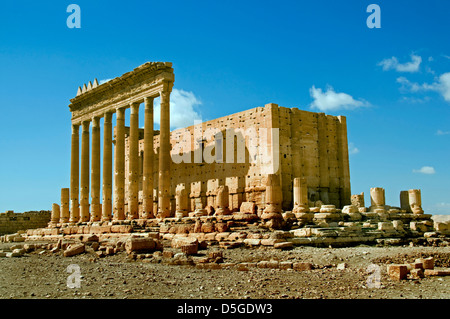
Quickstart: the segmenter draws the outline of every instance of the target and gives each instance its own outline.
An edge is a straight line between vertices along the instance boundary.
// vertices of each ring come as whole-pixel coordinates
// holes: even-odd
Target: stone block
[[[275,244],[283,241],[283,239],[273,239],[269,238],[267,239],[261,239],[260,244],[264,246],[274,246]]]
[[[302,271],[311,270],[313,269],[313,267],[312,263],[306,262],[297,262],[293,263],[293,269],[298,271]]]
[[[73,244],[75,245],[71,245],[64,251],[63,255],[66,257],[69,257],[77,255],[85,252],[85,245],[83,244]]]
[[[125,244],[125,249],[128,254],[131,254],[132,252],[136,252],[140,253],[145,252],[151,252],[155,250],[156,250],[156,245],[157,247],[155,240],[152,239],[154,238],[150,238],[146,237],[148,238],[128,238]]]
[[[285,262],[280,262],[279,264],[279,268],[283,270],[292,269],[293,265],[293,263],[288,261],[283,261]]]
[[[424,275],[427,276],[450,276],[450,268],[442,268],[440,269],[425,269],[424,271]]]
[[[251,246],[257,246],[261,244],[261,239],[255,239],[247,238],[243,240],[244,244]]]
[[[346,263],[339,263],[337,266],[337,270],[343,270],[347,268],[348,268],[348,264]]]
[[[399,281],[405,279],[406,279],[408,272],[408,266],[405,264],[392,264],[387,266],[387,272],[391,279]]]
[[[312,235],[312,233],[311,228],[299,228],[301,229],[297,229],[292,232],[295,237],[311,237]]]
[[[423,269],[419,268],[414,268],[416,269],[411,269],[410,274],[411,278],[413,279],[417,279],[424,278],[424,273]]]
[[[252,214],[256,214],[256,204],[252,202],[243,202],[240,207],[240,208],[239,212],[242,213]]]
[[[198,245],[198,239],[194,237],[174,237],[171,242],[171,247],[174,248],[180,248],[184,245],[189,245],[191,244]]]
[[[434,259],[433,257],[430,257],[426,258],[420,258],[415,260],[416,263],[422,263],[423,269],[433,269],[434,267]]]
[[[197,254],[198,250],[198,244],[196,243],[192,243],[194,244],[185,244],[181,245],[181,252],[187,255],[190,255]]]
[[[378,230],[383,231],[393,231],[395,230],[393,225],[392,222],[379,222],[378,225]]]

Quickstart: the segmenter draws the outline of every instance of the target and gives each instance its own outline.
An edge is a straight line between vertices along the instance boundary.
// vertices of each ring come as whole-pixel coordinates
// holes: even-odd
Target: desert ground
[[[218,269],[204,269],[184,263],[175,262],[173,258],[162,258],[161,254],[146,255],[146,258],[132,258],[124,251],[100,259],[94,251],[88,250],[82,254],[66,258],[59,252],[51,252],[47,250],[26,253],[22,257],[0,258],[0,299],[187,299],[381,299],[450,299],[450,276],[432,276],[419,279],[393,280],[387,275],[386,266],[392,263],[411,263],[417,258],[433,256],[435,260],[435,267],[450,267],[450,247],[410,246],[361,246],[341,248],[321,248],[301,246],[288,250],[276,250],[272,248],[247,248],[223,249],[222,262],[231,266]],[[274,269],[258,268],[254,264],[262,260],[271,260],[313,263],[313,270]],[[73,272],[68,272],[68,266],[76,264],[79,268],[81,279],[79,287],[71,288],[68,283]],[[368,271],[374,264],[379,270],[380,278],[377,288],[370,284],[370,276],[375,273]],[[197,258],[204,256],[215,246],[198,251]],[[1,243],[0,250],[10,248],[14,243]],[[236,267],[231,263],[248,263],[248,267]]]

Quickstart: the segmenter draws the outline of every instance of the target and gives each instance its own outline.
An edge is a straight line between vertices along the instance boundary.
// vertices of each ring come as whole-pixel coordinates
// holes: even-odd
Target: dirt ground
[[[236,267],[221,269],[202,269],[189,265],[171,265],[163,261],[158,263],[151,259],[131,260],[124,251],[115,255],[97,259],[95,254],[89,252],[71,257],[64,257],[60,254],[31,252],[22,257],[8,258],[0,258],[0,299],[76,299],[80,298],[111,299],[242,299],[293,299],[297,298],[354,299],[399,299],[416,299],[421,298],[446,299],[450,298],[450,276],[440,277],[428,277],[418,280],[393,281],[386,275],[386,265],[390,263],[399,263],[412,262],[419,257],[435,256],[435,267],[450,267],[450,247],[390,247],[359,246],[344,248],[327,248],[299,247],[286,251],[263,248],[240,248],[224,250],[224,262],[256,262],[261,260],[300,261],[313,263],[316,269],[305,271],[251,268],[240,270]],[[381,286],[377,288],[368,287],[368,279],[371,275],[367,268],[372,264],[379,265]],[[70,264],[78,265],[81,276],[80,288],[69,288],[68,277],[74,274],[67,269]],[[341,270],[336,267],[339,263],[346,263],[347,267]],[[200,250],[198,255],[205,255],[207,250]],[[1,244],[0,249],[9,245]]]

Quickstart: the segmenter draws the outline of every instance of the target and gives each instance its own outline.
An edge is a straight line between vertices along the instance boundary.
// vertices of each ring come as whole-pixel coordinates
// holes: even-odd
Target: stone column
[[[409,192],[407,191],[401,191],[400,194],[400,207],[401,209],[407,211],[405,212],[410,213],[412,212],[411,209],[409,202]]]
[[[114,154],[114,220],[124,220],[125,218],[124,206],[125,190],[124,186],[125,178],[125,108],[119,108],[116,112],[116,132]]]
[[[138,148],[139,136],[139,103],[130,103],[130,124],[129,147],[129,152],[128,189],[128,219],[135,219],[139,217],[139,200],[138,196],[139,186],[139,152]]]
[[[72,124],[72,129],[71,154],[71,164],[70,187],[70,217],[69,221],[72,223],[75,223],[79,221],[79,125]]]
[[[60,207],[58,204],[54,203],[52,205],[51,219],[50,224],[52,226],[56,226],[60,219]]]
[[[150,218],[154,218],[153,209],[153,154],[154,150],[153,143],[153,127],[154,123],[153,114],[153,98],[144,98],[145,107],[144,124],[144,155],[143,164],[143,211],[142,218],[146,219]]]
[[[170,150],[171,146],[170,143],[170,91],[166,90],[160,92],[161,101],[160,111],[161,109],[160,118],[160,138],[159,161],[159,174],[158,197],[158,217],[163,218],[170,217],[170,161],[171,163]]]
[[[307,212],[309,211],[308,192],[307,186],[305,178],[294,178],[293,193],[294,204],[293,213],[302,213]]]
[[[101,216],[100,195],[101,186],[100,183],[100,168],[101,164],[100,153],[100,118],[96,117],[93,117],[92,122],[92,146],[91,183],[91,217],[90,221],[100,221]]]
[[[381,210],[385,210],[385,191],[384,189],[379,187],[375,187],[370,189],[371,203],[370,211]]]
[[[62,188],[61,191],[61,206],[60,219],[60,223],[65,223],[69,222],[69,197],[69,188]]]
[[[222,185],[218,187],[216,197],[216,210],[214,215],[217,216],[225,215],[229,215],[232,213],[229,209],[229,190],[228,186],[224,185]]]
[[[282,213],[281,205],[282,201],[282,192],[280,184],[280,176],[273,174],[269,174],[267,178],[265,197],[266,205],[267,205],[262,214],[261,217],[264,221],[270,221],[269,226],[272,228],[278,228],[281,226],[281,222],[283,218],[281,213]]]
[[[82,124],[82,132],[81,161],[81,181],[80,186],[81,190],[80,207],[80,222],[89,222],[89,128],[90,122],[85,120]]]
[[[409,201],[410,209],[414,214],[423,214],[424,212],[421,206],[421,190],[419,189],[410,189],[408,192],[409,197]]]
[[[102,190],[103,194],[102,205],[102,221],[110,221],[112,217],[112,113],[108,112],[104,114],[104,124],[103,157],[103,185]]]
[[[189,216],[188,215],[188,196],[186,188],[184,183],[182,183],[177,185],[175,198],[176,200],[176,217],[180,218]]]

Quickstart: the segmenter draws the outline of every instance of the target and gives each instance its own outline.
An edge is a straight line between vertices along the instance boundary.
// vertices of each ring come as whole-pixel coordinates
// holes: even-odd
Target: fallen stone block
[[[198,239],[194,237],[173,237],[171,243],[171,247],[174,248],[180,248],[182,247],[180,246],[193,244],[198,245]]]
[[[264,246],[274,246],[275,244],[284,241],[281,239],[261,239],[260,244]]]
[[[292,269],[293,265],[293,263],[292,262],[284,261],[285,262],[280,262],[279,264],[279,268],[283,270]]]
[[[408,268],[406,264],[392,264],[387,266],[387,272],[391,279],[399,281],[405,279],[406,279],[408,272]]]
[[[181,247],[180,247],[183,254],[190,255],[197,254],[198,250],[198,244],[196,243],[192,243],[194,244],[189,244],[181,245]]]
[[[75,245],[71,245],[63,252],[64,257],[69,257],[80,254],[85,252],[85,245],[83,244],[73,244]]]
[[[244,239],[244,244],[251,246],[257,246],[261,244],[261,239],[255,239],[248,238]]]
[[[425,269],[424,274],[426,276],[450,276],[450,268],[443,268],[439,269],[435,268],[437,269]]]
[[[311,270],[313,269],[313,267],[312,263],[306,262],[297,262],[293,263],[293,269],[298,271],[302,271]]]
[[[424,273],[423,269],[419,268],[413,268],[415,269],[411,269],[410,274],[411,278],[414,279],[419,279],[424,278]]]
[[[434,259],[433,257],[430,257],[426,258],[420,258],[415,260],[416,263],[422,263],[424,271],[426,269],[433,269],[434,267]]]
[[[153,238],[128,238],[125,244],[125,249],[128,254],[130,254],[133,252],[139,253],[146,252],[151,252],[155,250],[157,245],[156,244],[155,240],[151,239]]]

